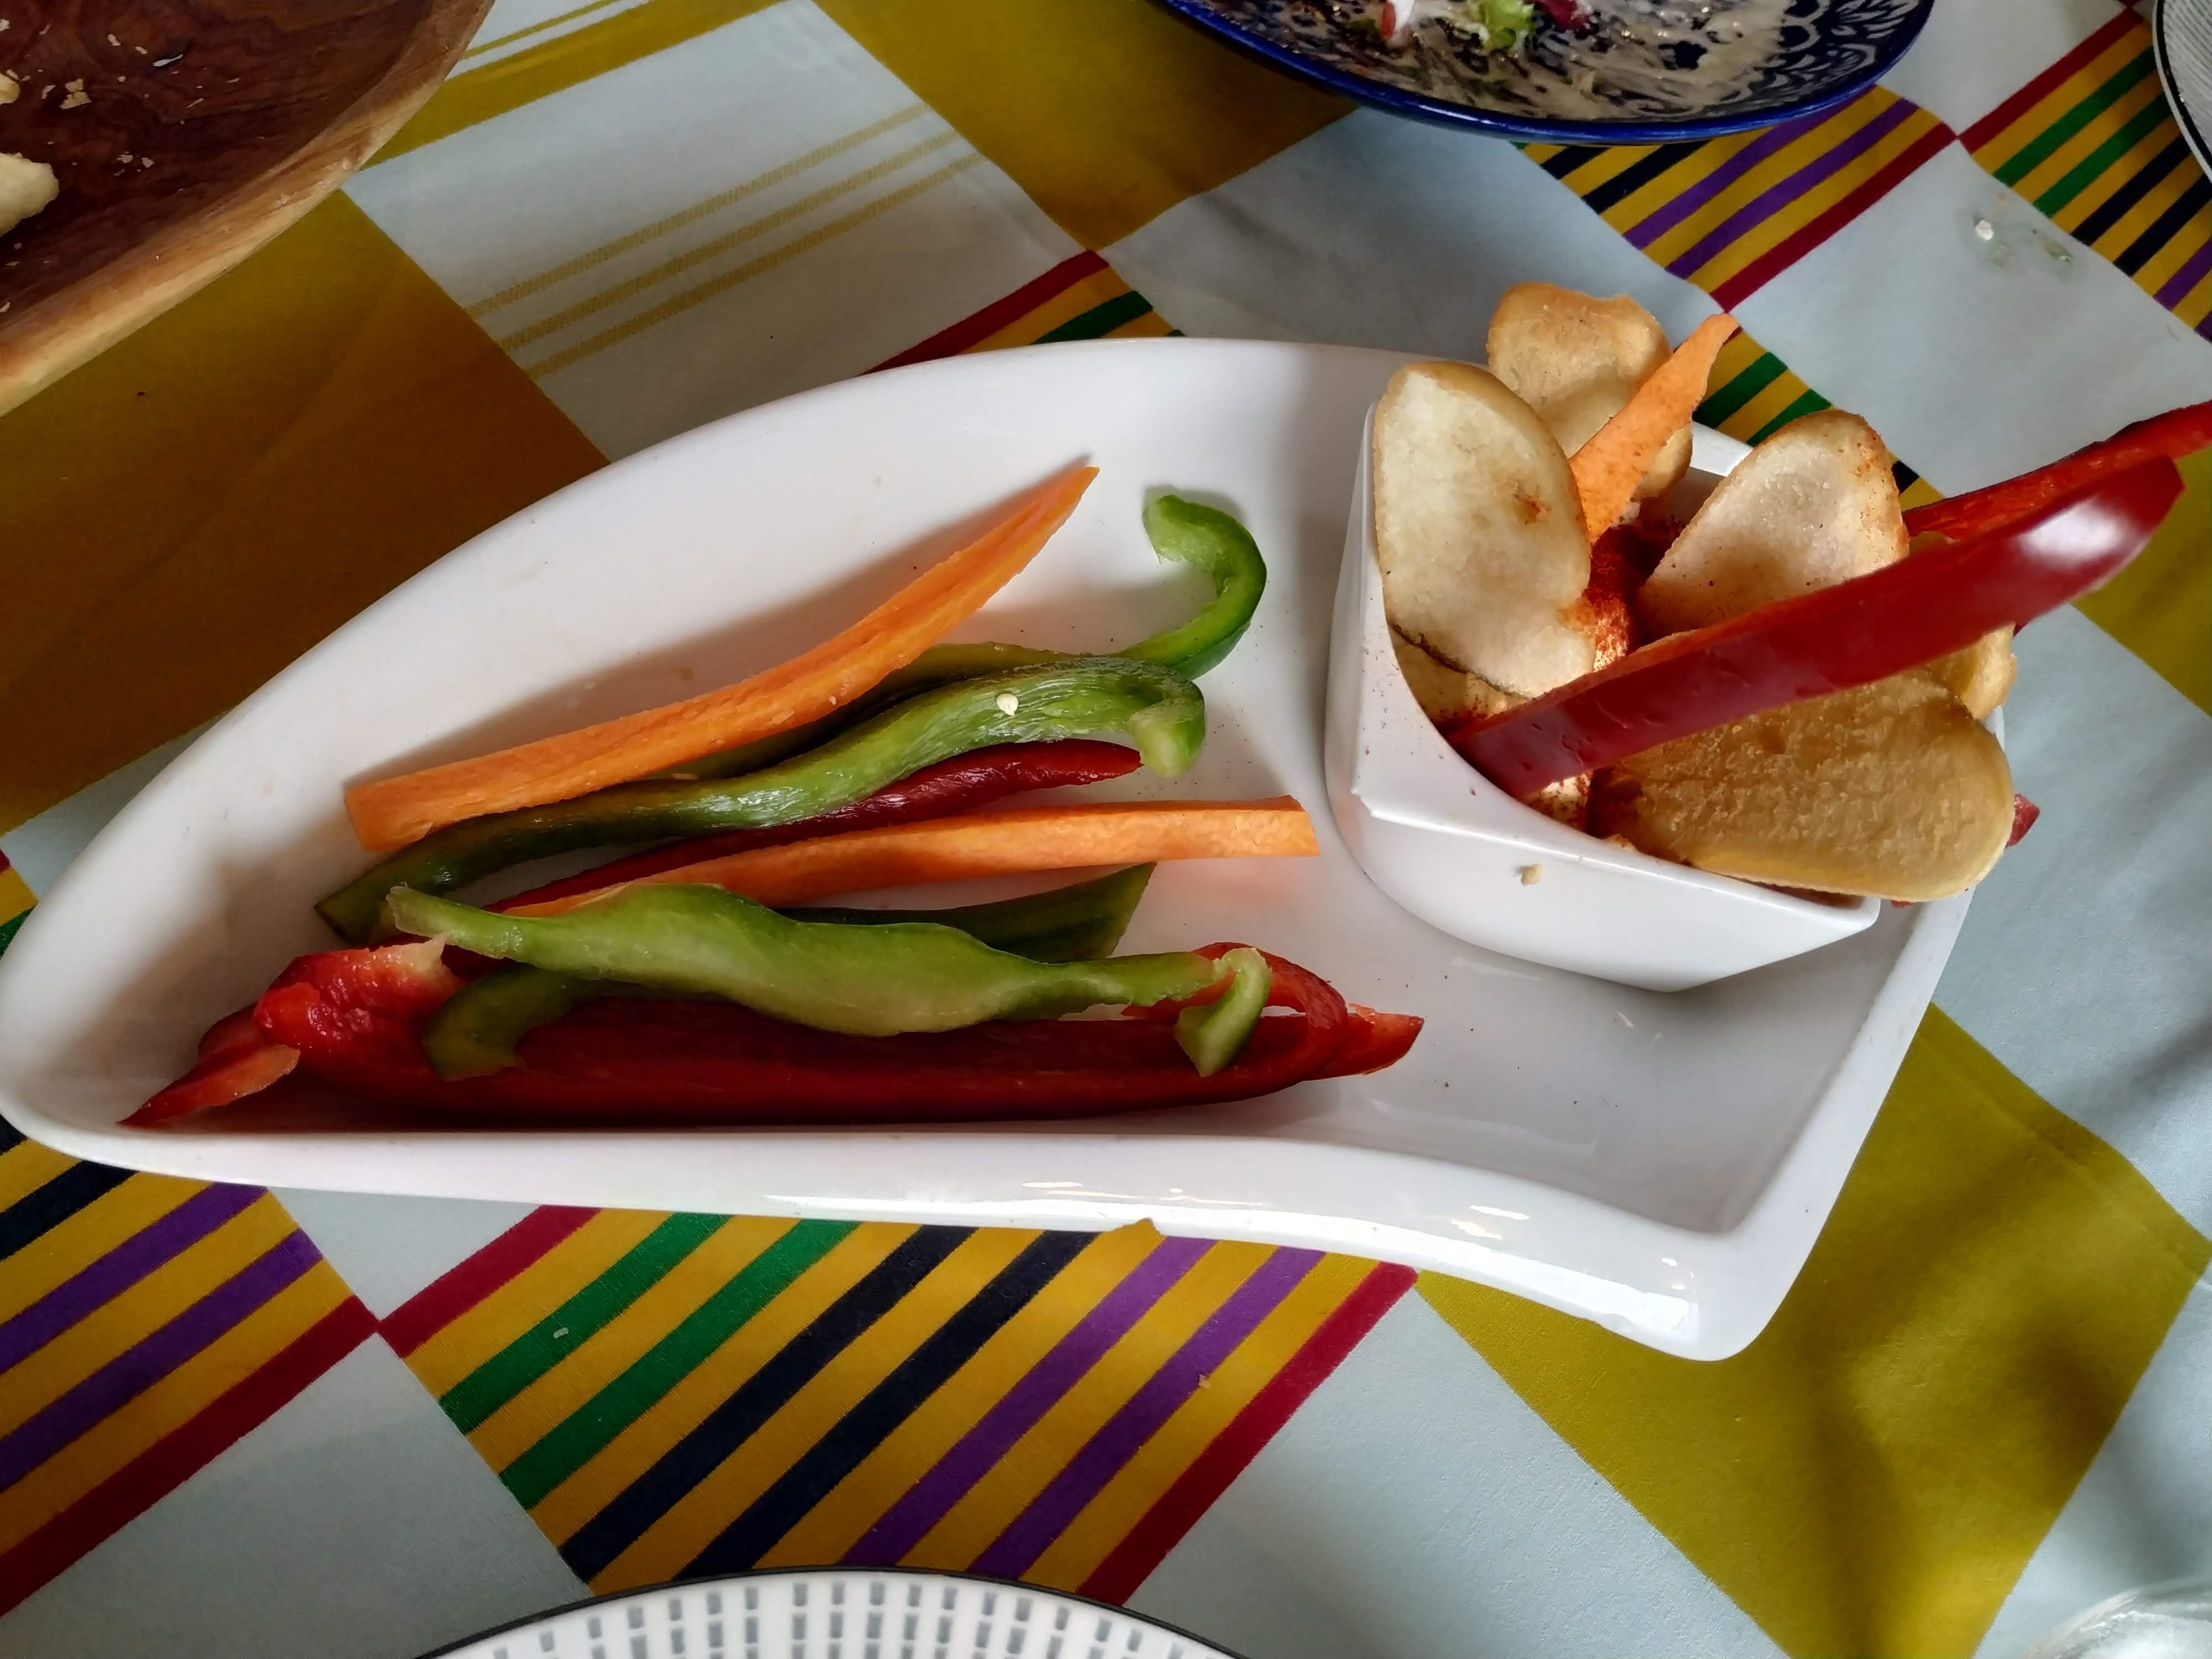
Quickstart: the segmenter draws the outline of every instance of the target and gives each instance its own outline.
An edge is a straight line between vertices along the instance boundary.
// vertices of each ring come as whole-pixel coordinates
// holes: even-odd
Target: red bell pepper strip
[[[255,1006],[252,1019],[264,1041],[296,1052],[301,1075],[354,1097],[465,1119],[642,1124],[811,1124],[1049,1119],[1240,1099],[1273,1092],[1304,1079],[1389,1063],[1409,1046],[1419,1022],[1383,1015],[1355,1019],[1340,995],[1310,971],[1274,957],[1269,1005],[1290,1014],[1262,1018],[1235,1061],[1203,1079],[1176,1042],[1171,1019],[1010,1021],[888,1037],[853,1037],[813,1030],[721,1002],[609,999],[589,1003],[522,1039],[520,1067],[454,1082],[438,1079],[422,1052],[421,1030],[459,982],[441,963],[434,942],[326,952],[295,960]]]
[[[1465,720],[1445,728],[1447,740],[1485,776],[1517,798],[1671,740],[1772,708],[1871,683],[1933,660],[2002,625],[2019,626],[2109,578],[2145,546],[2182,489],[2174,464],[2162,458],[2096,482],[2018,522],[1939,547],[1833,586],[1770,604],[1707,628],[1680,632],[1488,720]]]
[[[1315,1079],[1367,1074],[1386,1069],[1405,1056],[1425,1023],[1419,1017],[1382,1012],[1355,1004],[1347,1005],[1347,1030],[1345,1040],[1324,1068],[1310,1075]]]
[[[920,770],[848,806],[791,823],[692,838],[617,860],[513,896],[488,908],[502,911],[583,892],[724,855],[855,830],[945,817],[1026,791],[1085,785],[1126,775],[1141,764],[1136,750],[1094,739],[1067,739],[1047,743],[1002,744],[975,750]]]
[[[299,1050],[271,1042],[257,1026],[252,1007],[228,1015],[209,1030],[199,1041],[197,1062],[191,1070],[151,1098],[126,1121],[136,1127],[154,1124],[232,1102],[264,1089],[290,1073],[300,1060]]]
[[[325,951],[296,958],[254,1005],[217,1023],[202,1039],[200,1063],[125,1121],[134,1127],[155,1124],[244,1097],[299,1067],[307,1077],[320,1076],[317,1063],[300,1064],[307,1054],[350,1054],[364,1063],[412,1063],[428,1071],[419,1043],[419,1030],[464,981],[444,964],[441,943],[420,940],[383,947]],[[216,1070],[210,1061],[224,1051],[238,1058],[236,1072]],[[280,1066],[272,1056],[289,1055]]]
[[[2100,478],[2158,459],[2174,460],[2212,445],[2212,401],[2180,408],[2132,424],[2109,438],[2087,446],[2068,457],[2004,482],[1914,508],[1905,516],[1909,534],[1938,532],[1955,538],[1984,532],[2020,520]]]
[[[1357,1004],[1347,1004],[1345,1036],[1324,1067],[1310,1075],[1314,1079],[1364,1074],[1383,1070],[1404,1057],[1425,1024],[1421,1017],[1382,1012]],[[1226,982],[1212,985],[1192,998],[1122,1010],[1124,1018],[1172,1021],[1183,1008],[1212,1002],[1225,993]],[[1216,954],[1224,947],[1209,945],[1202,954]]]

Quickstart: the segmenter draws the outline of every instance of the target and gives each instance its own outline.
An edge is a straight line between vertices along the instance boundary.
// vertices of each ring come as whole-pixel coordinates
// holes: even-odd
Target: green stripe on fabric
[[[1765,352],[1732,380],[1709,393],[1695,411],[1693,418],[1698,422],[1717,429],[1784,373],[1786,366],[1771,352]]]
[[[1816,392],[1808,389],[1744,441],[1754,447],[1790,422],[1804,416],[1832,407],[1829,402]]]
[[[852,1231],[858,1223],[804,1221],[793,1226],[634,1362],[499,1474],[502,1483],[525,1508],[533,1507],[662,1398],[667,1392]]]
[[[2168,118],[2162,96],[2145,105],[2126,125],[2076,165],[2047,191],[2037,198],[2034,204],[2044,213],[2053,216]]]
[[[644,4],[449,79],[374,158],[384,161],[699,36],[762,9],[775,0],[644,0]]]
[[[443,1410],[464,1433],[470,1431],[589,1339],[726,1222],[724,1217],[678,1214],[668,1218],[589,1284],[449,1389],[439,1401]]]
[[[2154,54],[2148,49],[2121,69],[1997,169],[1996,176],[2006,185],[2015,185],[2083,128],[2086,125],[2154,70]]]
[[[27,910],[0,923],[0,954],[3,954],[30,913]]]
[[[1142,295],[1132,291],[1100,304],[1041,336],[1038,343],[1096,338],[1150,313],[1152,308]]]

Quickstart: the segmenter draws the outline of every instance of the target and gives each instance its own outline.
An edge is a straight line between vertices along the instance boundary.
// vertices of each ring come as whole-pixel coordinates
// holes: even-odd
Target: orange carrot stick
[[[772,905],[803,903],[835,895],[981,876],[1199,858],[1316,855],[1318,849],[1310,821],[1294,798],[1280,797],[1261,801],[1229,803],[1176,801],[1048,806],[986,811],[860,830],[751,850],[652,874],[633,882],[514,908],[513,915],[556,915],[623,887],[659,884],[714,884]]]
[[[908,663],[975,611],[1026,564],[1070,514],[1097,471],[1085,466],[1058,477],[974,542],[944,559],[841,634],[792,659],[738,683],[683,701],[490,754],[358,786],[347,792],[346,806],[361,844],[372,851],[389,850],[465,818],[568,799],[681,764],[702,755],[781,732],[829,714]]]
[[[1668,439],[1690,420],[1705,394],[1711,370],[1722,346],[1741,326],[1724,313],[1705,319],[1615,414],[1571,457],[1570,465],[1582,502],[1588,532],[1594,541],[1618,521],[1633,497],[1634,489]]]

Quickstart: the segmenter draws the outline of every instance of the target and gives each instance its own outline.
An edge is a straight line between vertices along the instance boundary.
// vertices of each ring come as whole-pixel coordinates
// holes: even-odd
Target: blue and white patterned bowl
[[[1832,107],[1865,89],[1903,55],[1925,23],[1935,0],[1776,0],[1785,9],[1772,50],[1730,86],[1716,89],[1694,73],[1632,91],[1618,86],[1584,87],[1577,101],[1599,103],[1603,112],[1567,117],[1547,106],[1571,84],[1559,33],[1542,26],[1524,54],[1504,74],[1473,41],[1439,24],[1424,23],[1407,47],[1387,46],[1374,28],[1358,24],[1373,9],[1361,0],[1164,0],[1198,25],[1310,81],[1392,112],[1530,142],[1645,144],[1692,140],[1775,124]]]

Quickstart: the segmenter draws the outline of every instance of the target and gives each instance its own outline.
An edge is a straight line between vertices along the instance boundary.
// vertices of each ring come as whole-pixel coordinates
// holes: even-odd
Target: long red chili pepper
[[[1770,604],[1716,625],[1675,635],[1497,716],[1446,727],[1445,737],[1485,776],[1518,798],[1666,742],[1763,710],[1870,683],[1929,662],[2004,624],[2021,625],[2107,579],[2146,544],[2182,489],[2172,460],[2158,459],[2094,482],[2018,521],[1921,554],[1826,589]]]
[[[259,1055],[222,1075],[225,1085],[267,1071],[258,1088],[296,1067],[301,1076],[364,1100],[437,1112],[447,1117],[622,1124],[850,1123],[1046,1119],[1255,1097],[1306,1079],[1373,1070],[1401,1058],[1421,1027],[1409,1017],[1352,1010],[1331,987],[1307,969],[1273,956],[1270,1005],[1291,1014],[1263,1018],[1237,1060],[1211,1078],[1199,1077],[1164,1018],[998,1022],[955,1030],[886,1037],[847,1037],[778,1021],[729,1003],[610,999],[584,1005],[521,1043],[520,1068],[456,1082],[439,1079],[422,1055],[420,1036],[431,1016],[459,984],[431,943],[331,951],[297,959],[252,1010],[252,1039],[242,1040],[234,1015],[217,1026],[234,1054]],[[132,1123],[161,1121],[251,1093],[252,1087],[215,1086],[198,1067],[146,1104]]]
[[[1905,516],[1909,533],[1937,532],[1956,538],[1986,531],[2017,520],[2098,479],[2160,459],[2174,460],[2212,445],[2212,401],[2181,408],[2133,423],[2111,437],[2092,444],[2063,459],[2007,481],[1914,508]]]
[[[949,816],[1022,792],[1089,784],[1127,775],[1141,763],[1133,748],[1087,738],[1000,745],[976,750],[922,769],[847,807],[792,823],[696,837],[628,856],[507,898],[490,907],[501,910],[568,896],[722,855],[851,830]]]

